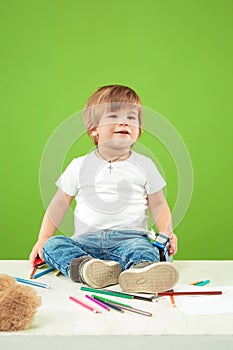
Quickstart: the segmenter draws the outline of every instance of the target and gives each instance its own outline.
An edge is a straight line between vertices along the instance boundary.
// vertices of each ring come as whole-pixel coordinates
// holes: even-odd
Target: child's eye
[[[132,116],[128,116],[127,118],[131,120],[136,120],[136,117]]]
[[[117,118],[119,116],[115,115],[110,115],[107,117],[112,118]]]

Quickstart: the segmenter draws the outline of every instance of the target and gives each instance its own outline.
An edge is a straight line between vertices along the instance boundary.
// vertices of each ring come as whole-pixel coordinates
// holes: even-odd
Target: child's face
[[[115,109],[108,111],[104,112],[101,118],[98,126],[96,130],[98,137],[98,145],[102,144],[105,142],[110,142],[117,146],[117,145],[122,146],[129,147],[138,139],[139,133],[139,123],[138,112],[136,108],[121,108]]]

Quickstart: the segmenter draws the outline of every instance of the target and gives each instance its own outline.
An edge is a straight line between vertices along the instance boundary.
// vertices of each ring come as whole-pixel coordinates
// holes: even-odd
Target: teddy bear
[[[4,274],[0,274],[0,331],[19,331],[27,329],[33,320],[35,314],[37,310],[37,307],[41,305],[41,297],[37,295],[36,291],[31,287],[18,284],[14,278],[8,275]]]

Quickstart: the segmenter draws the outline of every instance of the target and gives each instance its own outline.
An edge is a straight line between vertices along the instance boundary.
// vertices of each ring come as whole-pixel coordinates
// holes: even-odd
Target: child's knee
[[[43,248],[43,250],[52,252],[51,251],[56,249],[62,245],[64,245],[64,242],[67,241],[67,237],[61,235],[59,236],[54,236],[49,238],[46,242]]]
[[[143,247],[145,248],[137,249],[133,250],[132,252],[133,256],[136,261],[140,261],[155,262],[160,260],[159,252],[158,252],[156,248],[155,250],[152,246],[152,248],[147,248]]]

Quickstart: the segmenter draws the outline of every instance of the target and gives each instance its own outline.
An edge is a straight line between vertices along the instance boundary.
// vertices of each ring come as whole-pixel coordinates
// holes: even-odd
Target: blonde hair
[[[102,116],[104,111],[106,112],[106,109],[113,108],[119,108],[119,104],[124,103],[131,104],[135,105],[138,112],[139,128],[139,137],[142,131],[142,106],[140,98],[133,89],[126,86],[120,85],[107,85],[99,88],[91,95],[83,109],[83,119],[84,125],[89,135],[93,138],[95,145],[99,144],[98,143],[98,138],[92,135],[92,131],[97,127]]]

